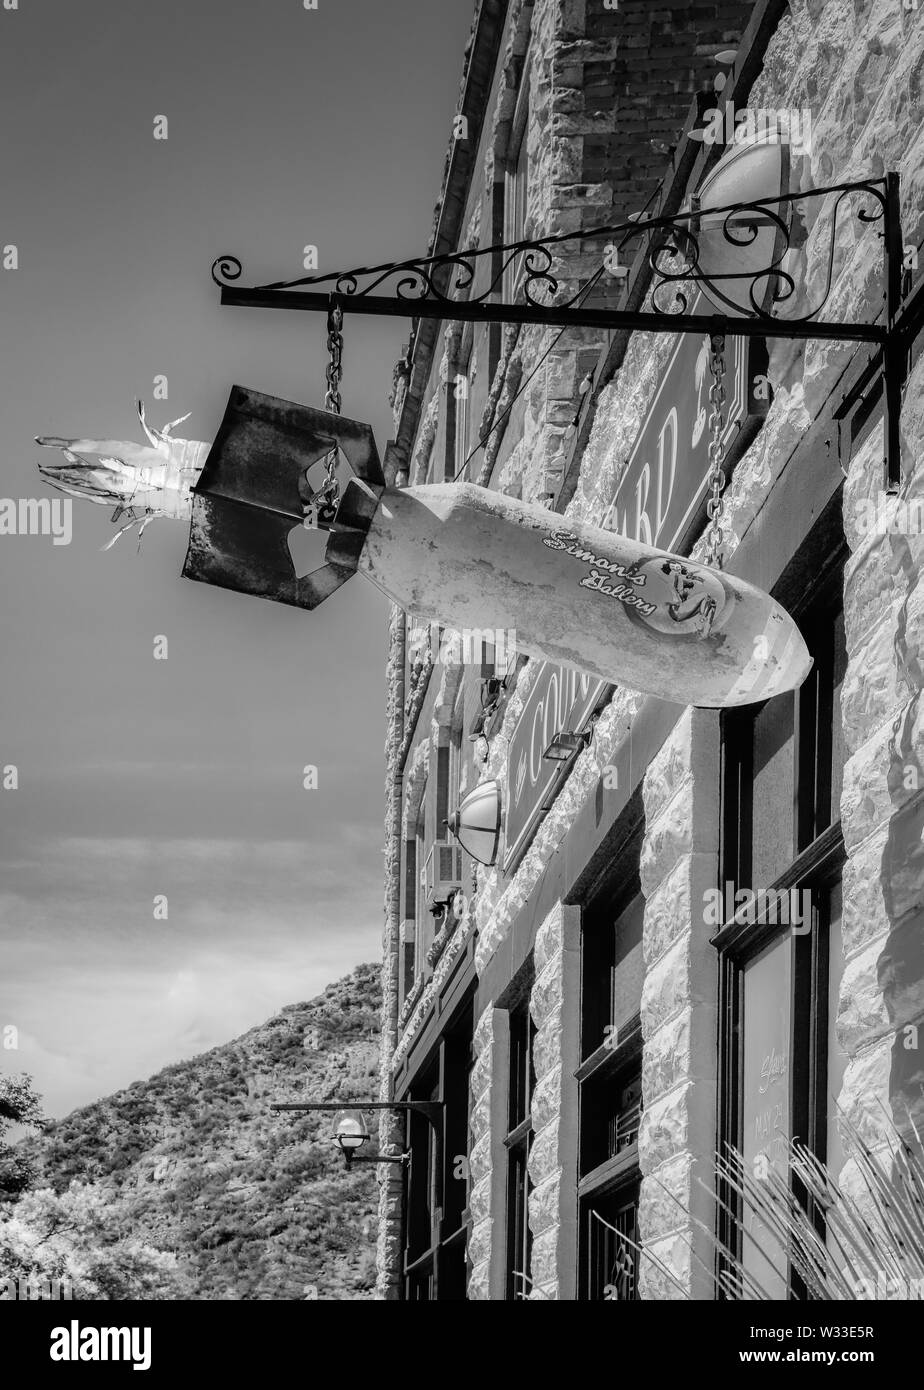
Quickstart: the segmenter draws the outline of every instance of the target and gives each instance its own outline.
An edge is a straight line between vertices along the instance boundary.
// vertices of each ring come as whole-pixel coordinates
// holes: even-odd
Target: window
[[[471,399],[477,374],[477,363],[469,342],[468,359],[456,374],[453,391],[454,411],[454,460],[453,477],[458,478],[462,476],[467,465],[472,444],[471,435]]]
[[[528,1203],[531,1186],[528,1171],[529,1148],[532,1136],[531,1101],[535,1078],[532,1057],[532,1050],[536,1029],[529,1012],[527,996],[509,1015],[509,1081],[508,1132],[504,1142],[508,1152],[507,1195],[507,1299],[527,1298],[530,1289],[529,1276],[532,1242],[528,1219]]]
[[[415,940],[417,928],[416,918],[418,877],[417,862],[417,838],[405,839],[404,848],[405,857],[404,892],[404,908],[402,916],[401,945],[402,1001],[406,1000],[413,989],[416,972],[416,949]]]
[[[472,1064],[473,1009],[470,996],[457,1012],[441,1038],[435,1059],[419,1083],[414,1085],[408,1099],[443,1101],[442,1129],[435,1128],[422,1114],[412,1112],[407,1116],[410,1159],[406,1169],[405,1298],[409,1301],[464,1301],[467,1296],[468,1264],[467,1260],[468,1214],[469,1081]]]
[[[429,919],[426,902],[426,858],[428,849],[426,831],[426,793],[421,799],[415,836],[415,849],[413,857],[417,878],[415,899],[416,897],[413,974],[415,982],[424,969],[425,954],[432,933],[428,932]]]
[[[621,1192],[585,1203],[583,1219],[587,1229],[581,1233],[586,1256],[586,1267],[582,1272],[582,1282],[588,1292],[581,1297],[614,1301],[633,1301],[637,1299],[637,1272],[636,1247],[639,1241],[638,1218],[639,1184],[635,1182]]]
[[[506,164],[504,183],[504,208],[503,241],[507,246],[525,239],[528,192],[528,140],[527,135],[528,101],[528,59],[524,64],[521,84],[511,130],[510,151]],[[505,301],[510,302],[515,298],[522,269],[522,257],[517,257],[504,269],[503,296]]]
[[[618,915],[608,911],[592,919],[584,931],[582,941],[582,1061],[602,1047],[612,1049],[638,1015],[644,971],[642,936],[644,901],[640,891],[634,892]]]
[[[839,1166],[834,1107],[845,1063],[838,1050],[829,1000],[836,999],[842,967],[840,881],[844,852],[838,817],[844,753],[839,699],[847,660],[841,594],[844,550],[839,546],[799,623],[816,664],[800,690],[756,708],[723,715],[722,928],[719,935],[722,1019],[720,1141],[736,1144],[748,1164],[783,1168],[790,1137],[808,1144],[821,1160]],[[720,1235],[772,1298],[800,1297],[799,1283],[788,1267],[787,1253],[727,1191],[720,1195],[732,1210],[720,1222]]]
[[[580,1089],[579,1175],[579,1299],[630,1301],[637,1298],[637,1265],[639,1176],[637,1142],[642,1103],[640,1002],[643,979],[642,934],[644,907],[638,875],[640,832],[636,829],[613,857],[621,872],[585,911],[582,929],[581,968],[581,1064],[577,1072]]]

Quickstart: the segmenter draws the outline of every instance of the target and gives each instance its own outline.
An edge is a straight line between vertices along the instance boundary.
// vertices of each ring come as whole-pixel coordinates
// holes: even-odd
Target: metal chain
[[[342,377],[342,362],[343,340],[342,332],[343,312],[339,305],[333,305],[328,309],[327,324],[327,346],[329,354],[329,360],[326,372],[326,378],[328,387],[325,402],[326,407],[331,413],[341,414],[340,382]]]
[[[329,357],[326,373],[327,389],[324,406],[331,413],[340,414],[342,407],[340,388],[342,372],[343,337],[342,333],[343,313],[341,306],[332,303],[327,314],[327,345]],[[339,450],[335,447],[329,452],[326,462],[325,479],[315,495],[316,499],[324,498],[321,511],[325,519],[331,520],[340,499],[340,490],[336,472]]]
[[[710,465],[707,481],[710,489],[710,495],[706,508],[709,521],[706,531],[706,562],[711,568],[722,569],[724,560],[723,550],[724,538],[722,523],[724,504],[722,494],[727,480],[722,465],[723,408],[725,401],[724,379],[725,367],[724,354],[725,340],[723,335],[715,334],[710,337],[710,368],[713,379],[709,394],[710,405],[708,454]]]

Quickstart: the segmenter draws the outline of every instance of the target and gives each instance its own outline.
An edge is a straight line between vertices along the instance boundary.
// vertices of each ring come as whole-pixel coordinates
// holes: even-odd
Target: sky
[[[163,518],[101,553],[115,531],[108,508],[74,500],[70,544],[40,535],[0,535],[0,770],[14,765],[19,786],[0,789],[0,1071],[30,1074],[54,1117],[241,1033],[381,952],[383,873],[383,759],[387,602],[357,577],[312,614],[181,579],[188,526]],[[134,405],[139,396],[156,427],[191,411],[178,436],[211,440],[234,382],[305,404],[324,405],[325,326],[321,316],[221,307],[209,268],[219,253],[239,256],[245,284],[300,276],[305,245],[317,245],[320,272],[426,252],[474,6],[471,0],[323,0],[314,11],[295,0],[20,0],[18,11],[0,9],[1,247],[16,246],[19,267],[0,270],[0,499],[57,496],[38,476],[35,435],[143,440]],[[387,394],[410,326],[402,320],[346,319],[342,411],[373,426],[381,454],[393,429]],[[318,766],[318,789],[303,787],[307,764]],[[166,375],[168,400],[154,400],[154,379]],[[158,116],[167,116],[167,140],[153,139]]]

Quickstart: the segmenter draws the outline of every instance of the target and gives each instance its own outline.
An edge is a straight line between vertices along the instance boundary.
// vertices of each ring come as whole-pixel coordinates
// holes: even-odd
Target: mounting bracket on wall
[[[404,1165],[409,1161],[410,1153],[361,1155],[357,1151],[370,1137],[362,1115],[363,1111],[387,1110],[422,1115],[434,1129],[438,1142],[442,1140],[445,1103],[441,1102],[410,1101],[391,1102],[346,1101],[319,1103],[273,1103],[269,1109],[278,1112],[337,1112],[340,1117],[334,1137],[344,1156],[348,1168],[355,1163],[398,1163]]]
[[[760,143],[733,148],[716,165],[686,209],[666,218],[639,214],[622,223],[524,241],[246,287],[238,286],[243,266],[235,256],[218,256],[211,270],[223,304],[329,313],[334,309],[346,313],[563,327],[869,343],[875,346],[884,405],[886,486],[895,492],[901,483],[900,410],[912,344],[924,318],[922,285],[906,295],[905,252],[901,230],[898,174],[802,191],[760,196],[765,190],[789,187],[789,155],[784,144]],[[836,321],[819,317],[831,297],[839,232],[847,209],[863,227],[875,223],[882,242],[883,307],[874,322]],[[641,249],[651,278],[649,311],[586,307],[588,285],[566,295],[567,264],[555,259],[557,251],[606,239],[599,275],[619,271],[618,256]],[[510,272],[523,297],[515,303],[500,302],[494,297]],[[687,313],[697,287],[716,309],[715,313]],[[817,232],[810,266],[805,253],[810,232]]]

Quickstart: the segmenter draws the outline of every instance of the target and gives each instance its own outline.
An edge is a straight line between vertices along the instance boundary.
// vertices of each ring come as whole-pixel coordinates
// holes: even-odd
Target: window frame
[[[528,1296],[532,1242],[532,1234],[529,1224],[529,1198],[532,1188],[528,1164],[533,1135],[531,1106],[535,1085],[533,1046],[537,1030],[531,1015],[528,989],[516,1004],[510,1008],[508,1016],[508,1067],[507,1130],[503,1142],[506,1154],[505,1195],[506,1227],[505,1262],[505,1297],[509,1302]]]
[[[591,1025],[595,1036],[601,1032],[601,993],[596,979],[588,981],[588,969],[598,970],[602,958],[618,954],[617,924],[641,894],[640,861],[644,824],[637,814],[631,816],[612,858],[618,868],[591,897],[582,910],[580,1011],[581,1015],[580,1063],[575,1072],[579,1094],[578,1146],[578,1298],[585,1301],[608,1296],[604,1288],[596,1291],[592,1269],[598,1247],[593,1231],[591,1214],[598,1206],[625,1199],[635,1210],[634,1224],[637,1231],[641,1177],[638,1152],[638,1129],[642,1108],[641,1084],[642,1046],[640,1007],[618,1029],[615,1046],[604,1031],[594,1048],[585,1030]],[[622,1113],[607,1100],[613,1090],[628,1085],[639,1085],[638,1111],[633,1141],[591,1167],[590,1155],[600,1142],[604,1122],[609,1129]],[[608,928],[613,932],[602,951],[596,941],[589,952],[590,933]],[[638,1257],[632,1251],[633,1269],[630,1300],[637,1299]],[[609,984],[612,1022],[612,976]],[[612,1147],[608,1133],[605,1148]]]
[[[439,1130],[419,1112],[407,1112],[409,1162],[404,1166],[403,1296],[406,1301],[467,1301],[469,1266],[467,1246],[471,1220],[468,1203],[469,1177],[456,1172],[458,1158],[464,1157],[467,1165],[471,1150],[470,1109],[470,1075],[474,1063],[473,1042],[474,1022],[473,995],[471,990],[438,1043],[438,1047],[421,1078],[410,1088],[407,1099],[443,1102],[443,1122]],[[464,1190],[454,1186],[464,1180]]]
[[[532,48],[530,44],[524,56],[519,87],[511,124],[506,156],[503,162],[503,245],[510,245],[526,239],[526,227],[528,215],[529,185],[528,157],[529,79]],[[521,258],[503,266],[502,295],[504,302],[511,303],[517,298],[524,270]]]
[[[760,919],[754,924],[731,917],[711,939],[719,955],[719,1042],[717,1148],[722,1153],[729,1142],[743,1149],[743,1111],[744,991],[746,970],[767,948],[790,937],[788,1135],[805,1143],[822,1163],[826,1161],[828,1128],[827,1098],[830,989],[829,931],[831,895],[841,879],[847,855],[831,789],[819,799],[821,756],[833,775],[835,647],[833,641],[802,687],[794,694],[792,752],[792,857],[769,884],[754,884],[752,868],[755,722],[764,704],[721,713],[719,885],[724,907],[724,884],[731,882],[737,889],[762,887],[779,892],[808,889],[813,893],[811,931],[795,935],[789,925]],[[847,550],[842,531],[800,607],[799,622],[811,651],[830,616],[843,623],[843,571]],[[717,1232],[721,1244],[741,1257],[743,1243],[742,1203],[728,1183],[718,1183]],[[804,1297],[801,1282],[787,1261],[787,1298]],[[718,1281],[727,1261],[720,1254],[717,1260],[717,1298],[727,1298]],[[825,1231],[822,1213],[807,1205],[821,1237]],[[819,728],[819,702],[831,715]],[[805,1205],[808,1196],[794,1183],[793,1191]]]

